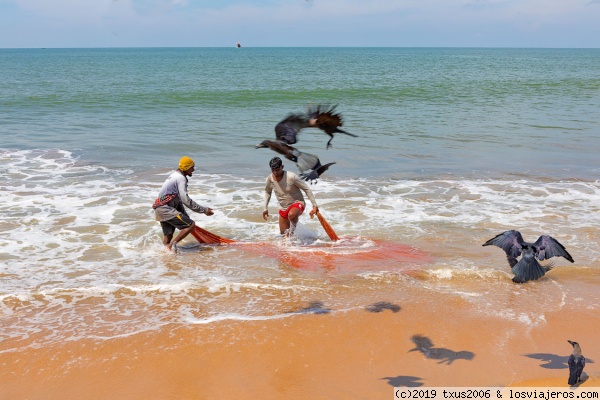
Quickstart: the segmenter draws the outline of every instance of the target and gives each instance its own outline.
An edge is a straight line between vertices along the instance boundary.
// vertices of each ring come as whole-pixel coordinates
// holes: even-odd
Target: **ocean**
[[[256,321],[294,318],[303,313],[343,313],[379,302],[428,301],[433,295],[448,307],[458,301],[467,313],[530,326],[543,325],[549,312],[565,313],[584,304],[591,313],[600,311],[600,180],[600,68],[600,49],[374,48],[134,48],[130,49],[0,49],[0,305],[0,354],[19,354],[64,342],[105,341],[173,327],[214,324],[220,321]],[[300,132],[297,148],[318,155],[322,162],[336,162],[312,188],[322,212],[342,240],[332,245],[316,219],[301,216],[298,239],[281,239],[278,233],[275,198],[271,200],[269,222],[262,221],[263,189],[273,151],[253,147],[264,139],[274,139],[274,126],[288,114],[316,104],[335,105],[344,118],[344,129],[358,136],[337,135],[326,150],[327,135],[314,128]],[[191,198],[214,209],[214,217],[190,213],[200,227],[248,245],[268,242],[275,250],[268,254],[238,246],[199,246],[190,235],[177,256],[167,254],[162,247],[162,233],[150,207],[161,186],[184,154],[196,160],[196,171],[188,184]],[[546,233],[564,245],[576,262],[555,258],[553,268],[543,279],[515,286],[503,250],[482,245],[485,241],[506,230],[517,229],[530,243]],[[428,256],[426,263],[387,258],[368,264],[357,254],[382,242],[405,245]],[[309,255],[316,248],[325,253],[308,268],[293,267],[282,254]],[[325,262],[329,254],[345,260],[341,265]],[[283,160],[287,170],[298,172],[292,161]]]

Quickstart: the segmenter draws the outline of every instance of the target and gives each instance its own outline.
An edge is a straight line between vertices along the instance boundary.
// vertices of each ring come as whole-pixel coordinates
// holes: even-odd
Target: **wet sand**
[[[248,399],[392,399],[394,386],[424,387],[553,386],[567,388],[568,371],[566,361],[571,349],[566,339],[579,341],[588,360],[584,373],[586,381],[581,386],[600,387],[599,343],[596,336],[600,318],[594,310],[581,309],[546,313],[546,323],[531,327],[526,324],[473,314],[459,304],[443,305],[444,296],[434,297],[423,300],[390,302],[402,308],[397,312],[383,306],[380,312],[367,311],[362,305],[347,312],[297,314],[284,318],[261,321],[225,321],[181,327],[167,326],[159,330],[106,341],[80,340],[49,345],[42,348],[21,348],[16,351],[3,353],[0,371],[0,391],[2,399]]]

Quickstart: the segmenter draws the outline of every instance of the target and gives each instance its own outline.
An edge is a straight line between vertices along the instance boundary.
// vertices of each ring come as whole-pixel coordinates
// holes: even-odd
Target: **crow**
[[[574,261],[570,254],[566,251],[565,247],[552,237],[545,235],[540,236],[535,243],[529,243],[524,241],[520,233],[515,230],[510,230],[502,233],[484,243],[483,246],[494,245],[500,247],[506,252],[508,262],[515,276],[511,279],[516,283],[523,283],[532,280],[536,280],[544,276],[546,272],[552,268],[552,264],[545,266],[539,264],[538,260],[545,260],[557,256],[561,256],[573,263]],[[519,260],[517,259],[522,253],[523,257]]]
[[[330,144],[334,137],[333,133],[342,133],[354,137],[358,136],[338,128],[343,125],[343,119],[341,114],[334,112],[337,105],[330,106],[318,105],[315,108],[309,107],[307,114],[309,119],[310,126],[315,126],[325,132],[330,138],[325,148],[329,149],[332,145]]]
[[[264,140],[264,141],[257,145],[256,148],[268,148],[283,155],[288,159],[296,163],[297,166],[301,173],[300,175],[303,180],[308,181],[312,183],[316,183],[318,179],[324,172],[328,170],[330,166],[337,163],[333,162],[322,165],[318,157],[315,155],[299,151],[298,149],[281,141]]]
[[[303,129],[311,127],[315,127],[320,129],[327,133],[331,138],[327,144],[327,148],[331,147],[330,143],[333,138],[333,133],[339,132],[356,137],[356,135],[351,134],[338,128],[343,124],[341,115],[334,112],[336,106],[331,107],[319,105],[314,108],[309,107],[306,114],[290,114],[275,126],[275,132],[276,140],[264,140],[254,148],[268,148],[281,154],[291,161],[295,162],[301,173],[300,175],[303,179],[312,183],[316,183],[317,179],[336,162],[333,162],[322,165],[319,159],[316,155],[302,152],[290,145],[297,143],[298,137],[298,133]]]
[[[581,375],[586,363],[585,357],[582,354],[581,348],[578,342],[567,340],[572,345],[573,349],[572,354],[568,358],[569,374],[568,385],[574,385],[581,381]]]
[[[340,113],[334,113],[336,106],[330,106],[318,105],[315,107],[309,106],[306,113],[290,114],[275,126],[276,139],[291,145],[297,143],[297,136],[302,129],[313,127],[321,129],[332,138],[327,142],[326,149],[330,148],[334,133],[343,133],[350,136],[356,137],[358,136],[340,129],[343,124],[343,119]]]

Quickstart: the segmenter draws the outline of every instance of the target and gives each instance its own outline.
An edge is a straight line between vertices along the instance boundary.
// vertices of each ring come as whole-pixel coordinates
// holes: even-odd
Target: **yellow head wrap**
[[[184,171],[185,171],[193,167],[194,167],[195,163],[194,162],[191,158],[187,156],[184,156],[180,159],[179,164],[179,170]]]

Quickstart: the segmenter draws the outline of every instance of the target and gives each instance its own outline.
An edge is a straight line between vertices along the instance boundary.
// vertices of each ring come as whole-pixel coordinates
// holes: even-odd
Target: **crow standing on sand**
[[[316,155],[302,152],[290,145],[297,143],[297,136],[302,129],[312,127],[321,129],[331,137],[327,144],[326,148],[330,148],[334,133],[343,133],[355,137],[357,136],[338,128],[344,124],[340,114],[334,113],[335,106],[327,107],[318,105],[314,108],[309,108],[306,114],[291,114],[277,124],[275,128],[276,140],[265,140],[254,147],[257,148],[268,148],[281,154],[291,161],[295,162],[301,172],[300,176],[307,181],[315,181],[336,162],[329,163],[322,165],[319,159]]]
[[[582,354],[581,348],[578,342],[567,340],[572,345],[573,349],[572,353],[568,359],[569,372],[569,376],[568,385],[574,385],[581,381],[581,375],[583,370],[585,366],[585,358]]]
[[[520,233],[515,230],[510,230],[502,233],[484,243],[483,246],[494,245],[500,247],[506,252],[508,262],[515,276],[511,279],[516,283],[523,283],[532,280],[537,280],[552,268],[552,264],[545,266],[540,265],[538,260],[545,260],[557,256],[563,257],[572,262],[574,261],[570,254],[566,251],[565,247],[552,237],[545,235],[540,236],[535,243],[529,243],[524,241]],[[517,261],[522,252],[523,255],[521,259]]]

